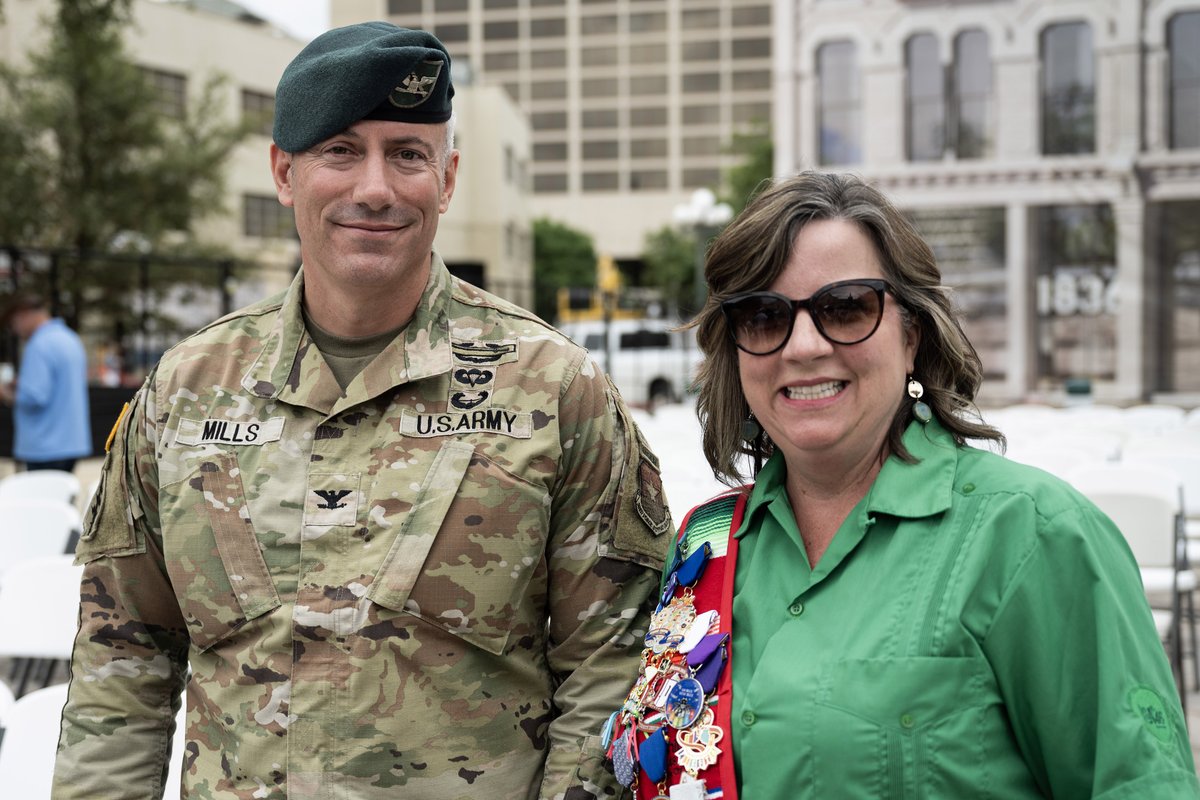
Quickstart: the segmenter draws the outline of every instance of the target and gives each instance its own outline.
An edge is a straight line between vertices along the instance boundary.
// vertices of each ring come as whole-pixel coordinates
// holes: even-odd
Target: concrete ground
[[[1200,687],[1194,686],[1188,677],[1189,690],[1186,697],[1186,709],[1194,759],[1200,768]],[[77,466],[75,472],[85,493],[99,478],[102,459],[92,458],[81,462]],[[0,678],[11,685],[11,666],[5,659],[0,659]],[[13,463],[6,459],[0,459],[0,478],[13,472]],[[65,669],[58,668],[55,673],[55,681],[66,680]],[[1185,663],[1185,669],[1190,672],[1190,660]]]

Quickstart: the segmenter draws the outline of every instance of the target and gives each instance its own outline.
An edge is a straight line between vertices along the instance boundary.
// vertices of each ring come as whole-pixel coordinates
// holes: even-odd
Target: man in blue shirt
[[[77,459],[91,455],[91,437],[88,402],[86,353],[79,336],[59,318],[51,317],[46,302],[35,294],[18,294],[9,304],[3,320],[24,345],[20,367],[15,384],[0,385],[0,400],[14,405],[14,458],[25,463],[27,470],[52,469],[73,471]]]

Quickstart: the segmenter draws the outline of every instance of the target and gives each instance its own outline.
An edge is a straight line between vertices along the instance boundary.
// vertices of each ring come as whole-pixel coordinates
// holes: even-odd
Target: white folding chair
[[[1065,480],[1072,470],[1097,463],[1103,463],[1103,458],[1091,453],[1061,447],[1023,443],[1009,446],[1004,455],[1010,460],[1036,467]]]
[[[0,502],[0,565],[10,565],[26,559],[66,553],[82,528],[81,515],[74,505],[62,501],[9,499]]]
[[[1183,428],[1185,413],[1181,407],[1166,404],[1148,403],[1128,407],[1124,413],[1124,423],[1128,430],[1137,434],[1162,435]]]
[[[69,554],[24,560],[8,566],[0,576],[0,657],[18,660],[14,665],[20,673],[16,688],[17,696],[23,695],[33,676],[34,669],[39,666],[45,670],[44,683],[52,679],[55,662],[69,660],[77,630],[83,567],[73,565]]]
[[[9,711],[15,700],[14,694],[7,683],[0,681],[0,731],[6,727],[6,718]]]
[[[1182,534],[1181,479],[1172,470],[1148,465],[1113,464],[1085,466],[1073,470],[1067,475],[1070,482],[1112,519],[1127,541],[1140,568],[1145,591],[1152,604],[1165,595],[1169,597],[1171,662],[1177,676],[1182,699],[1186,684],[1183,673],[1182,604],[1187,603],[1190,640],[1196,642],[1192,595],[1197,586],[1197,575],[1188,567]]]
[[[80,492],[80,481],[73,473],[59,470],[34,470],[15,473],[0,480],[0,501],[41,499],[75,504]]]
[[[6,797],[17,798],[48,798],[51,794],[52,779],[62,710],[67,698],[67,684],[58,684],[47,688],[39,689],[17,699],[6,716],[5,734],[0,747],[0,784]]]

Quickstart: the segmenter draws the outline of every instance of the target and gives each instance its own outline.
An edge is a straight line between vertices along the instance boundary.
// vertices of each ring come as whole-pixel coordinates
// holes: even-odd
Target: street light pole
[[[694,265],[694,312],[698,313],[703,306],[706,293],[704,275],[705,256],[707,247],[706,236],[728,222],[733,216],[732,208],[724,202],[717,202],[714,193],[705,187],[694,191],[688,203],[676,205],[673,212],[674,221],[681,226],[690,228],[695,238]]]

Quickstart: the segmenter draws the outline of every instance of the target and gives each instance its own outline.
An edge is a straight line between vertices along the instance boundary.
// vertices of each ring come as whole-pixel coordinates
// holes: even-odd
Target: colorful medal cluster
[[[603,730],[604,744],[619,782],[637,792],[639,770],[658,790],[657,798],[708,798],[700,773],[715,764],[720,753],[724,733],[715,723],[716,688],[727,661],[729,633],[720,632],[720,616],[718,610],[696,610],[694,589],[713,553],[707,542],[685,559],[676,559],[677,566],[669,575],[646,637],[638,678],[619,711],[612,713]],[[680,779],[668,788],[668,779],[673,771]],[[679,769],[668,769],[671,757]]]

